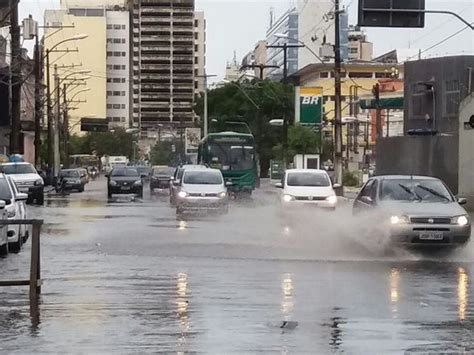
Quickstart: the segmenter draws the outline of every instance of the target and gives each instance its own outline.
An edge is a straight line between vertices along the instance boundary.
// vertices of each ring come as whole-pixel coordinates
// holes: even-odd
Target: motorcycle
[[[98,170],[94,167],[90,168],[88,170],[89,177],[93,180],[95,180],[99,175],[99,174]]]

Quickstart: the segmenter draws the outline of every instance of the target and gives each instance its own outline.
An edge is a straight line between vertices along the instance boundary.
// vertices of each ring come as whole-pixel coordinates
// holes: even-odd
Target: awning
[[[403,109],[404,107],[404,97],[392,97],[388,98],[380,98],[379,104],[379,108],[384,109]],[[377,108],[375,99],[361,99],[359,102],[361,109],[375,109]]]

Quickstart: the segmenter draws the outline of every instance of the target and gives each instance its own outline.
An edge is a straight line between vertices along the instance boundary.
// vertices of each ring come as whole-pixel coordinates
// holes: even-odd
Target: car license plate
[[[121,187],[121,190],[124,191],[128,191],[132,188],[128,187]]]
[[[421,232],[419,237],[421,241],[422,240],[434,240],[436,241],[443,240],[444,236],[442,232],[432,231],[434,232]]]

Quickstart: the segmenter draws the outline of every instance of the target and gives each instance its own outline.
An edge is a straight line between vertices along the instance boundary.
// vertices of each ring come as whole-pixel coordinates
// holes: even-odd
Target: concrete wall
[[[474,92],[462,102],[460,107],[459,136],[459,195],[468,198],[468,206],[469,210],[474,211],[474,129],[465,128],[464,124],[469,121],[470,117],[474,114]]]
[[[418,175],[432,176],[440,178],[450,187],[454,194],[458,194],[458,136],[403,136],[397,137],[383,138],[377,142],[377,166],[376,171],[377,175],[397,174]]]

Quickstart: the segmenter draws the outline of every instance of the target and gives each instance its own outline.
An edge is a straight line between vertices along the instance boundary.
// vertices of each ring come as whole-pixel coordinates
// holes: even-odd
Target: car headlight
[[[40,186],[44,184],[44,183],[42,179],[39,179],[35,181],[34,184],[36,186]]]
[[[188,196],[187,192],[183,191],[180,191],[178,194],[179,197],[182,198],[186,198]]]
[[[293,196],[289,195],[285,195],[284,194],[283,199],[285,202],[289,202],[293,200],[294,198]]]
[[[393,225],[406,224],[410,223],[410,221],[408,217],[406,216],[391,216],[390,219],[391,224]]]
[[[111,180],[110,183],[111,186],[116,186],[117,184],[117,182],[113,180]]]
[[[452,218],[452,224],[456,224],[460,226],[465,226],[469,224],[469,218],[465,215],[461,215],[463,216],[457,216]]]
[[[336,204],[338,199],[337,200],[337,196],[335,195],[331,195],[333,196],[328,196],[326,199],[327,202],[331,204]]]
[[[12,218],[16,216],[16,210],[14,209],[10,210],[7,210],[7,216],[8,218]]]
[[[134,186],[141,186],[142,185],[142,181],[140,180],[138,180],[134,182]]]
[[[222,193],[218,194],[218,197],[222,199],[226,197],[227,195],[227,193],[225,192],[220,192]]]

